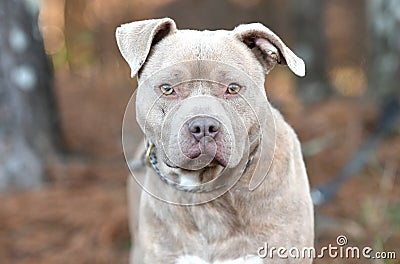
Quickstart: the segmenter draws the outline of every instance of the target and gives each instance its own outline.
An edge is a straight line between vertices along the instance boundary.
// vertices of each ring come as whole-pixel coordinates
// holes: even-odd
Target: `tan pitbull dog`
[[[137,121],[144,133],[147,143],[147,167],[134,172],[136,180],[142,185],[142,189],[131,179],[128,185],[131,230],[133,243],[131,254],[131,263],[162,263],[166,264],[191,263],[213,264],[222,263],[312,263],[312,258],[289,255],[289,249],[296,247],[301,252],[303,247],[313,247],[313,210],[307,176],[297,136],[278,111],[272,108],[268,102],[264,88],[265,75],[277,64],[286,64],[296,75],[305,76],[304,62],[293,53],[275,33],[259,23],[240,25],[232,31],[219,30],[213,31],[177,30],[174,20],[165,18],[128,23],[116,28],[116,38],[120,52],[131,68],[132,77],[138,74],[138,87],[136,102]],[[279,251],[280,247],[288,249]]]

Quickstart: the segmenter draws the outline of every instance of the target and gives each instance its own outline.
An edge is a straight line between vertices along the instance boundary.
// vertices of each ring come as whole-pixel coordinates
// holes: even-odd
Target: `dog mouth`
[[[180,168],[194,171],[199,170],[203,168],[209,168],[217,166],[227,167],[229,161],[227,160],[224,146],[219,142],[212,139],[207,138],[203,138],[200,142],[191,142],[188,144],[184,144],[184,146],[181,146],[180,150],[182,154],[182,158],[177,159],[172,156],[166,155],[164,161],[165,165],[171,168],[175,169]]]
[[[211,158],[207,155],[205,154],[201,154],[196,157],[197,161],[196,163],[202,163],[205,159],[204,166],[201,167],[204,168],[212,168],[218,166],[227,167],[227,161],[223,157],[219,156],[209,159]],[[168,160],[164,161],[164,162],[166,166],[172,169],[180,169],[193,170],[197,170],[199,169],[195,166],[191,169],[190,166],[186,165],[173,164],[171,161]]]
[[[224,147],[218,142],[213,139],[206,137],[197,142],[192,144],[188,146],[184,152],[184,155],[189,159],[196,162],[198,164],[204,164],[204,167],[212,167],[218,165],[222,165],[220,166],[226,167],[228,162],[224,154]]]
[[[224,160],[222,160],[215,158],[205,166],[203,167],[206,168],[213,168],[217,166],[227,167],[226,166],[226,161]],[[184,168],[177,165],[172,165],[170,161],[166,161],[164,162],[166,166],[172,169],[187,169],[186,167]]]

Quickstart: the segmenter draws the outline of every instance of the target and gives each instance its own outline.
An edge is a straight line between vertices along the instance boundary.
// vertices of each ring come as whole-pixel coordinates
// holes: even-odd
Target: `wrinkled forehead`
[[[262,87],[248,73],[239,68],[234,65],[224,63],[219,61],[197,59],[193,60],[176,62],[175,64],[170,64],[154,72],[146,78],[141,78],[139,82],[139,86],[144,86],[157,87],[163,84],[169,84],[173,86],[190,83],[219,85],[226,86],[233,83],[237,83],[241,86],[250,87]]]
[[[193,75],[194,78],[202,78],[213,77],[216,73],[227,76],[241,72],[241,75],[246,75],[255,81],[259,81],[263,82],[264,76],[264,72],[261,65],[257,60],[254,55],[244,44],[233,37],[229,31],[203,31],[181,30],[176,33],[166,37],[158,43],[151,52],[144,66],[139,78],[140,82],[161,71],[169,72],[171,74],[177,74]]]

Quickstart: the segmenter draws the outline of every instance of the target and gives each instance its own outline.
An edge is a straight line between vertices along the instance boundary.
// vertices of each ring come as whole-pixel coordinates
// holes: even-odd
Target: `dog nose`
[[[194,137],[197,141],[200,141],[203,137],[208,136],[213,138],[218,134],[220,126],[220,124],[216,119],[209,117],[197,117],[189,121],[188,126],[189,131]]]

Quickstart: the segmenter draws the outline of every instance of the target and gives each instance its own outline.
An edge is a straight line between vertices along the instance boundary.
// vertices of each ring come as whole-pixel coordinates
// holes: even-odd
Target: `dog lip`
[[[221,156],[223,155],[218,155],[218,152],[217,154],[213,161],[217,161],[216,162],[223,167],[226,167],[227,165],[227,161],[225,160],[226,159]]]
[[[164,162],[167,167],[177,169],[175,168],[180,168],[177,166],[172,165],[167,162]]]
[[[225,160],[219,160],[215,158],[210,162],[210,163],[205,166],[205,168],[210,168],[215,167],[219,165],[223,167],[226,167],[226,163]],[[167,163],[165,163],[166,166],[170,168],[174,169],[191,170],[189,169],[184,167],[176,166],[171,165]]]
[[[194,159],[199,157],[202,153],[201,149],[198,144],[194,144],[192,147],[188,148],[185,154],[186,157],[190,159]]]
[[[196,159],[200,157],[202,155],[209,155],[212,153],[207,153],[204,148],[197,143],[188,148],[186,153],[185,154],[187,158],[192,159]],[[226,160],[224,156],[222,151],[221,146],[218,147],[212,155],[213,156],[210,165],[213,163],[217,163],[222,166],[226,167],[228,162]]]

